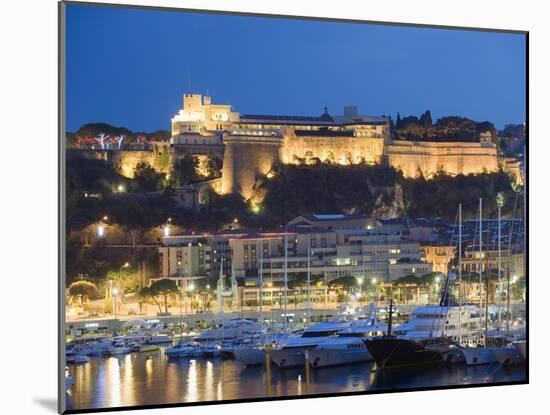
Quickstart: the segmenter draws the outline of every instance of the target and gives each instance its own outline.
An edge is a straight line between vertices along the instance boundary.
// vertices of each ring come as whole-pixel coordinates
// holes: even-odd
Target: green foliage
[[[199,177],[197,170],[199,166],[199,161],[197,157],[192,155],[185,155],[183,158],[177,159],[173,166],[172,177],[177,187],[185,185],[197,180]]]
[[[164,313],[168,313],[168,296],[172,294],[176,294],[180,292],[175,281],[168,279],[160,279],[151,284],[149,287],[143,287],[139,292],[140,297],[151,297],[159,307],[159,311],[162,312],[156,296],[164,296]]]
[[[420,276],[412,275],[412,274],[402,277],[392,282],[392,285],[399,287],[410,285],[418,287],[422,287],[427,288],[434,284],[437,273],[430,273]]]
[[[137,190],[144,192],[153,192],[162,189],[165,183],[166,179],[166,174],[158,172],[152,167],[147,163],[141,162],[136,165],[134,173],[134,182],[137,186]]]
[[[484,132],[490,132],[494,143],[498,145],[497,131],[493,124],[487,121],[481,122],[477,122],[464,117],[454,116],[447,116],[441,118],[433,125],[430,111],[427,111],[419,118],[415,116],[410,116],[399,119],[397,124],[398,136],[408,140],[447,141],[454,141],[475,142],[479,142],[479,133]]]
[[[358,283],[357,279],[353,276],[344,276],[337,278],[329,282],[329,287],[340,287],[344,289],[348,290],[351,288],[358,287]]]
[[[458,204],[462,202],[464,219],[475,217],[479,198],[484,198],[484,214],[488,216],[495,216],[497,211],[497,196],[500,192],[504,202],[503,215],[511,215],[515,196],[510,179],[507,174],[503,172],[451,176],[440,171],[432,180],[426,180],[422,177],[411,179],[403,179],[402,183],[406,204],[408,208],[406,214],[411,217],[439,217],[447,219],[454,218]]]
[[[82,303],[86,297],[88,299],[94,298],[97,294],[97,286],[93,283],[89,281],[81,280],[80,281],[76,281],[72,283],[69,287],[69,294],[72,296],[76,296],[80,297]]]
[[[222,161],[220,158],[216,157],[209,156],[207,160],[207,164],[206,166],[209,178],[214,178],[221,177]]]

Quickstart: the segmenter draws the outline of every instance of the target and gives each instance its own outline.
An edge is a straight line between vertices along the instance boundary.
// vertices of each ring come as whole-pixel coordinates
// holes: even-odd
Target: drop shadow
[[[58,407],[58,403],[57,399],[51,398],[34,398],[34,402],[43,407],[55,413],[57,413]]]

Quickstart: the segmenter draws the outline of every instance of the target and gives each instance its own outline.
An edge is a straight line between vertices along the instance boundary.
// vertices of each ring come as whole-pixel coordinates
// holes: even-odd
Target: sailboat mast
[[[482,206],[482,200],[480,197],[479,202],[479,223],[480,227],[479,232],[479,262],[478,267],[479,267],[478,271],[479,277],[479,311],[480,317],[479,321],[480,325],[479,328],[481,332],[483,326],[482,313],[483,308],[482,289],[482,275],[483,271],[482,269],[483,265],[482,260],[482,235],[483,229]]]
[[[501,294],[502,290],[501,273],[501,202],[499,196],[497,196],[498,214],[498,232],[497,236],[498,242],[498,264],[497,268],[498,276],[498,313],[497,326],[497,330],[500,331],[501,325]]]
[[[463,205],[459,204],[459,230],[458,253],[458,275],[459,279],[458,290],[459,312],[459,316],[458,320],[459,324],[459,344],[462,344],[462,324],[461,320],[462,316],[462,296],[461,292],[462,282],[462,206]]]
[[[288,257],[288,238],[287,225],[285,225],[284,249],[284,324],[285,332],[288,332],[288,318],[287,313],[288,291],[288,274],[287,270],[288,262],[287,255]]]
[[[259,314],[260,332],[263,339],[263,241],[264,240],[260,239],[260,250],[259,273],[259,286],[260,284],[259,293]]]
[[[311,317],[311,242],[312,241],[308,240],[308,246],[307,267],[307,324],[309,325]]]

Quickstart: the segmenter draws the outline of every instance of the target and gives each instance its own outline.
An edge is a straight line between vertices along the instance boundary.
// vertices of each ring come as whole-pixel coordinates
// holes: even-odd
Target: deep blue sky
[[[427,109],[431,110],[434,120],[445,115],[461,115],[480,121],[490,120],[500,129],[504,124],[525,122],[525,35],[296,20],[88,6],[67,5],[67,129],[72,132],[88,122],[104,122],[138,131],[150,131],[170,128],[170,119],[180,107],[183,92],[210,93],[214,102],[231,104],[242,113],[297,115],[320,115],[326,103],[331,114],[342,114],[344,104],[358,105],[360,114],[418,115]]]

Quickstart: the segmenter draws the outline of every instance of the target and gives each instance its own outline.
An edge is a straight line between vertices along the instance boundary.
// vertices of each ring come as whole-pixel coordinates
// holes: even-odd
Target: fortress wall
[[[280,161],[280,151],[282,144],[282,138],[278,137],[228,136],[225,140],[225,150],[222,173],[221,191],[223,194],[236,192],[241,194],[246,199],[250,199],[253,195],[253,188],[258,176],[267,174],[271,169],[274,163]]]
[[[302,136],[298,137],[294,136],[286,136],[282,152],[282,159],[285,164],[294,164],[298,162],[296,158],[302,158],[307,159],[312,157],[316,157],[323,161],[331,159],[340,164],[345,164],[358,163],[362,161],[372,164],[380,162],[384,151],[384,138],[354,137],[336,137]]]
[[[169,174],[171,165],[171,160],[167,145],[155,144],[153,150],[102,150],[80,149],[67,149],[67,158],[78,158],[99,159],[104,160],[112,164],[115,169],[124,177],[133,178],[135,167],[141,162],[150,164],[156,170],[164,173]]]
[[[415,177],[420,169],[425,177],[432,177],[439,169],[454,175],[489,172],[498,170],[499,164],[496,147],[491,145],[482,145],[478,143],[434,142],[395,142],[386,146],[385,153],[388,163],[392,166],[401,170],[406,177]]]

